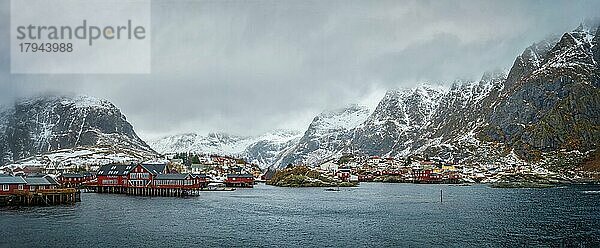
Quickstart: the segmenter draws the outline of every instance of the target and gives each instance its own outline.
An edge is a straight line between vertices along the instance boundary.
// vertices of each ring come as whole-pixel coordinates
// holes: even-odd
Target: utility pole
[[[443,191],[444,190],[440,189],[440,201],[442,204],[443,200]]]

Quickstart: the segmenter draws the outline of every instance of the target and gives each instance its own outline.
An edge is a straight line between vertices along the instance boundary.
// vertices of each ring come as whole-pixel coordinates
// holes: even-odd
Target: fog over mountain
[[[290,129],[304,132],[314,118],[325,109],[338,109],[358,102],[374,108],[389,89],[411,88],[423,82],[449,84],[457,79],[479,80],[484,71],[510,68],[515,58],[526,47],[553,34],[561,35],[597,13],[599,1],[346,1],[233,1],[152,1],[152,73],[147,75],[34,75],[10,74],[9,45],[6,41],[0,44],[0,103],[11,103],[14,99],[46,93],[58,94],[73,93],[93,96],[108,100],[120,108],[141,138],[148,140],[171,134],[224,132],[242,136],[259,136],[275,129]],[[9,0],[0,1],[0,39],[9,40]]]

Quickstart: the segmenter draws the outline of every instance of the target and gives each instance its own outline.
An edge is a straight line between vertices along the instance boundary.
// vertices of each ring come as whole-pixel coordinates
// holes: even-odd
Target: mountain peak
[[[156,154],[148,145],[137,136],[132,126],[118,108],[108,101],[86,96],[45,95],[20,99],[13,106],[15,111],[7,111],[0,114],[0,155],[2,159],[1,163],[9,162],[52,151],[77,147],[87,147],[108,146],[126,150],[135,150],[150,154]]]
[[[493,71],[486,71],[482,76],[480,80],[480,82],[484,82],[501,81],[505,80],[507,76],[507,71],[505,70],[495,70]]]

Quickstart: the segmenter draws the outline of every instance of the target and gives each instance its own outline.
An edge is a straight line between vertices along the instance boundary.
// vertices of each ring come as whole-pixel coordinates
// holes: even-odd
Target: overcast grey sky
[[[449,83],[458,78],[477,79],[487,70],[508,69],[517,55],[527,46],[552,34],[558,34],[573,29],[586,18],[598,15],[600,1],[306,1],[152,1],[152,74],[145,75],[11,75],[9,65],[9,0],[0,0],[0,37],[6,42],[0,42],[0,101],[6,102],[15,98],[48,92],[85,94],[110,100],[118,106],[144,139],[175,133],[221,131],[247,135],[259,134],[277,128],[304,130],[314,116],[323,110],[340,107],[352,103],[375,104],[387,89],[412,86],[423,81]]]

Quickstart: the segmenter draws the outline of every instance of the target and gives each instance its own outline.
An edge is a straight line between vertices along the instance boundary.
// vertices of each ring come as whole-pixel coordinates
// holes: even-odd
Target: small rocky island
[[[306,166],[296,166],[294,167],[286,168],[278,171],[274,174],[272,178],[266,182],[266,184],[275,186],[286,187],[354,187],[359,185],[355,182],[343,182],[332,177],[325,176],[317,171]]]

